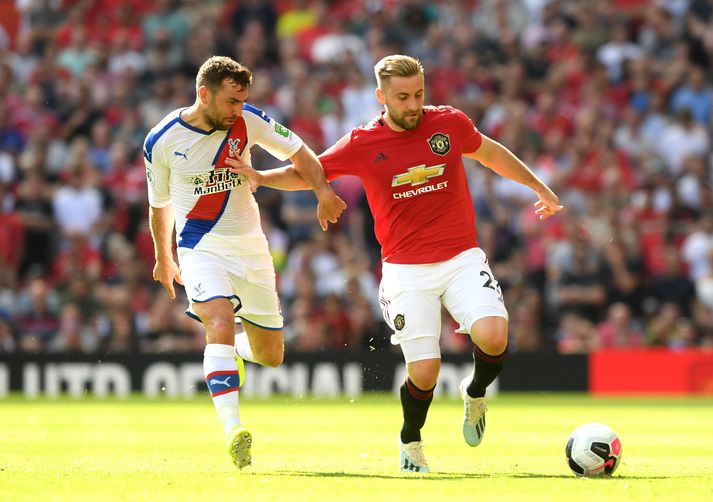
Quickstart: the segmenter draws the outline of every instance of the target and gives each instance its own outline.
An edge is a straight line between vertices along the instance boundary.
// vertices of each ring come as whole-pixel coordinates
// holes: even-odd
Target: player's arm
[[[267,170],[257,171],[241,159],[227,158],[226,163],[230,171],[246,178],[253,193],[260,185],[288,191],[310,189],[311,185],[293,165]],[[351,134],[347,133],[337,142],[320,155],[317,161],[322,176],[327,172],[330,180],[346,174],[358,175],[353,166],[358,163],[355,159],[355,154],[350,147]],[[297,156],[298,152],[292,156]]]
[[[547,219],[564,208],[559,203],[557,195],[541,180],[519,159],[508,148],[482,134],[482,141],[480,145],[474,152],[464,153],[466,157],[476,160],[499,175],[517,182],[531,188],[537,195],[539,199],[535,204],[537,214],[540,220]]]
[[[179,269],[173,257],[173,231],[175,223],[169,185],[169,169],[160,148],[155,148],[154,143],[150,147],[145,144],[144,151],[144,158],[146,170],[149,204],[149,224],[154,246],[155,258],[156,262],[153,271],[153,279],[161,283],[167,291],[171,299],[175,299],[174,281],[183,284]]]
[[[297,175],[305,181],[314,191],[318,200],[317,216],[323,230],[327,230],[327,222],[336,223],[337,219],[346,207],[345,203],[333,190],[327,181],[324,171],[316,155],[305,143],[300,148],[290,159],[293,163],[294,169]]]
[[[170,203],[169,205],[162,207],[157,207],[149,206],[149,219],[151,234],[153,239],[156,262],[153,271],[153,279],[161,283],[168,293],[171,299],[175,299],[176,295],[173,283],[175,281],[180,284],[183,284],[179,268],[173,258],[173,252],[172,248],[174,221],[173,207]]]
[[[231,172],[242,176],[247,180],[252,192],[256,191],[258,187],[263,186],[286,191],[307,190],[311,188],[309,184],[300,176],[292,165],[272,169],[268,170],[258,171],[254,169],[240,158],[226,158],[225,162]]]
[[[335,223],[347,205],[336,194],[328,183],[321,165],[313,151],[296,135],[291,131],[267,116],[264,112],[250,105],[244,105],[245,119],[255,131],[255,143],[258,144],[280,160],[291,160],[296,172],[316,194],[318,200],[317,217],[321,227],[326,231],[328,222]],[[234,164],[226,162],[227,166],[235,168]],[[251,181],[251,189],[256,188]]]
[[[241,159],[229,158],[225,160],[228,169],[233,173],[241,175],[247,180],[252,192],[256,191],[259,186],[264,186],[287,191],[314,189],[318,199],[317,215],[322,230],[327,230],[327,222],[336,223],[337,219],[346,207],[344,201],[334,193],[331,187],[326,181],[319,161],[315,158],[323,181],[326,187],[322,187],[319,191],[303,178],[295,164],[269,170],[257,171]],[[299,155],[295,154],[291,160]],[[310,172],[311,168],[307,168],[307,172]],[[318,184],[322,183],[317,179]]]

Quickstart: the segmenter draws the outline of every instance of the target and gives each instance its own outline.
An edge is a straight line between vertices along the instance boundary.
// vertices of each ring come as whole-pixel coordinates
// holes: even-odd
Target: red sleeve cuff
[[[482,136],[480,132],[476,130],[473,135],[466,139],[464,146],[463,153],[470,153],[475,152],[479,148],[482,143]]]

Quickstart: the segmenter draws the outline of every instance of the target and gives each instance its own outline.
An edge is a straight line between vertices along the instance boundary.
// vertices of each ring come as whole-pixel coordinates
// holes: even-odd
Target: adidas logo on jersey
[[[379,152],[379,154],[374,158],[373,162],[375,163],[387,160],[388,158],[383,152]]]

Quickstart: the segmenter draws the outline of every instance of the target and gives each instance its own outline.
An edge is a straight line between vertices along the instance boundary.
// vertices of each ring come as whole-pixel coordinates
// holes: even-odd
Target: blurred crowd
[[[146,133],[169,111],[193,103],[195,70],[210,55],[230,55],[255,70],[249,101],[300,135],[318,154],[354,127],[373,118],[381,110],[374,97],[373,63],[389,53],[404,53],[420,58],[426,70],[427,103],[454,105],[467,113],[481,131],[509,147],[554,189],[568,209],[555,218],[539,223],[533,214],[534,193],[465,159],[477,218],[478,235],[502,287],[510,316],[510,350],[574,353],[609,347],[713,347],[713,156],[711,151],[713,98],[713,5],[708,0],[277,0],[20,0],[4,4],[0,24],[0,352],[167,352],[203,350],[202,326],[185,315],[185,294],[173,302],[151,278],[153,251],[149,229],[142,145]],[[256,194],[277,270],[288,351],[382,350],[390,346],[378,303],[379,251],[362,186],[352,178],[342,178],[333,184],[349,207],[338,224],[325,234],[315,219],[316,200],[311,192],[283,192],[261,188]],[[444,352],[464,352],[470,345],[444,310],[441,342]],[[281,163],[255,148],[252,161],[257,168],[273,168]]]

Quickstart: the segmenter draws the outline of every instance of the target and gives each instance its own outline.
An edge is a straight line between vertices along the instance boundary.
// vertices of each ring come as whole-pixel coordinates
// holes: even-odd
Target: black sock
[[[428,410],[433,398],[433,392],[435,386],[429,390],[423,390],[419,389],[407,378],[401,387],[400,392],[404,420],[400,435],[401,443],[408,443],[421,440],[421,436],[420,431],[425,422]]]
[[[473,379],[467,389],[468,395],[472,397],[484,397],[488,385],[493,382],[503,369],[504,361],[507,355],[507,348],[500,354],[495,356],[486,354],[476,346],[474,350],[475,369]]]

